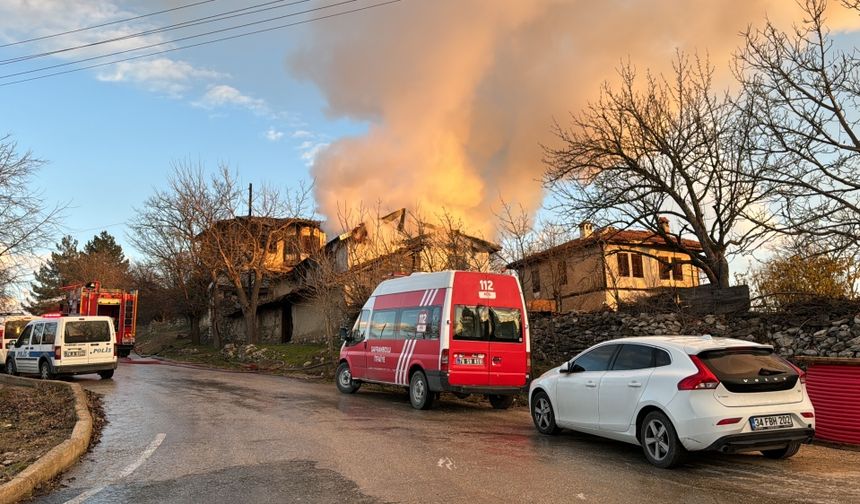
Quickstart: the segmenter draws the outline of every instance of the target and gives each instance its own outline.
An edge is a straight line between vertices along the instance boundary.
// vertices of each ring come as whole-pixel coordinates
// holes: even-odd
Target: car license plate
[[[791,415],[787,414],[782,415],[776,415],[752,417],[750,418],[750,422],[752,430],[763,430],[787,428],[793,427],[793,421]]]
[[[82,349],[73,349],[69,350],[65,350],[63,353],[64,357],[82,357],[86,356],[86,350]]]

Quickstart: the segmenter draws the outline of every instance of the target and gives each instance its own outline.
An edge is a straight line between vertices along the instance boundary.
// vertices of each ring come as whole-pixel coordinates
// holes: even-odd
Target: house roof
[[[660,235],[648,230],[619,230],[613,227],[607,227],[596,230],[586,238],[578,238],[530,255],[506,265],[507,269],[515,269],[521,266],[538,262],[546,258],[598,243],[608,243],[622,245],[650,246],[657,248],[674,248],[678,247],[694,251],[702,250],[701,244],[697,240],[679,239],[670,235],[669,242]]]

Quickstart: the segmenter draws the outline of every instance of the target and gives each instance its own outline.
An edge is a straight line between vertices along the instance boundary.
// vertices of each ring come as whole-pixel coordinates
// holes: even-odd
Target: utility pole
[[[252,183],[249,183],[248,196],[248,217],[252,217]]]

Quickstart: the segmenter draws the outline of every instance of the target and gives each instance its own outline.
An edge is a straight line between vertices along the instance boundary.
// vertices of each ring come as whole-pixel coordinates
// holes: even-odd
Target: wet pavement
[[[49,503],[186,502],[190,503],[279,502],[327,503],[432,502],[470,503],[529,502],[548,503],[571,502],[621,503],[668,502],[723,503],[860,502],[860,453],[807,445],[791,460],[775,461],[754,455],[698,455],[682,468],[669,471],[650,467],[638,447],[568,432],[552,438],[536,434],[526,410],[495,411],[485,403],[472,403],[446,397],[431,411],[413,411],[405,393],[363,389],[354,395],[340,395],[332,384],[261,375],[189,369],[182,367],[123,363],[111,381],[85,376],[72,379],[103,396],[108,422],[99,445],[62,478],[62,487],[32,502]]]

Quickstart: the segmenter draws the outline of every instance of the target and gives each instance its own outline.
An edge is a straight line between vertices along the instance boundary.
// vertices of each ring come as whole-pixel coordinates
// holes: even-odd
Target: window
[[[30,320],[16,320],[10,321],[5,323],[4,339],[13,339],[17,340],[20,335],[21,335],[23,330],[29,321]]]
[[[489,333],[489,313],[487,307],[477,306],[457,306],[455,313],[456,320],[454,338],[456,340],[484,340]]]
[[[43,324],[44,328],[42,338],[42,344],[55,344],[55,337],[57,329],[57,322]]]
[[[631,254],[632,270],[632,276],[638,278],[644,278],[643,261],[643,256],[638,253]]]
[[[609,369],[609,365],[618,345],[604,345],[588,352],[574,361],[574,369],[578,371],[604,371]]]
[[[110,341],[110,322],[105,320],[92,320],[88,321],[72,321],[66,322],[65,327],[64,338],[66,343],[106,342]]]
[[[539,268],[532,268],[531,272],[531,276],[532,292],[538,292],[541,290],[540,279],[540,273]]]
[[[491,340],[502,342],[522,342],[521,319],[521,312],[517,309],[495,308],[490,308],[492,327]]]
[[[624,344],[619,351],[611,370],[635,370],[649,368],[653,367],[654,355],[652,347],[629,344]]]
[[[44,326],[43,324],[38,324],[34,326],[31,341],[31,345],[36,345],[41,344],[42,335]]]
[[[666,366],[671,364],[671,359],[669,355],[666,351],[659,349],[653,349],[655,356],[655,367],[659,367]]]
[[[370,339],[394,339],[396,326],[397,310],[383,310],[374,312],[370,324]]]
[[[29,344],[30,334],[31,336],[33,325],[27,325],[21,335],[16,342],[15,347],[19,347],[26,344]]]
[[[512,342],[519,343],[523,341],[521,322],[522,321],[521,310],[512,308],[504,308],[480,306],[467,306],[457,305],[455,312],[455,321],[454,340]]]
[[[662,256],[659,258],[660,280],[671,280],[671,276],[673,265],[670,261],[670,257]]]
[[[566,261],[562,260],[558,262],[558,279],[559,285],[567,285],[567,278]]]
[[[683,273],[683,265],[679,259],[672,259],[672,274],[675,281],[683,281],[684,276]]]
[[[426,307],[420,308],[405,309],[401,311],[398,333],[398,337],[404,339],[438,339],[441,314],[441,309],[438,307]]]
[[[618,273],[620,277],[630,277],[629,254],[627,253],[619,253],[615,256],[617,257]]]
[[[314,237],[309,235],[301,235],[300,240],[301,252],[307,254],[311,254],[315,252],[314,247]]]
[[[353,341],[358,342],[364,340],[367,334],[368,321],[369,317],[369,310],[362,310],[359,317],[356,321],[352,329],[352,333]]]

